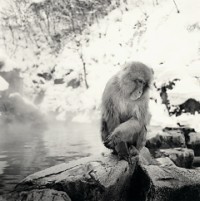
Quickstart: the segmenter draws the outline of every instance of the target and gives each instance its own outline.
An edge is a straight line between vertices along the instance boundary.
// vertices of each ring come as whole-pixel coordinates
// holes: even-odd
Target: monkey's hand
[[[118,133],[114,132],[116,133],[112,133],[112,134],[108,136],[104,142],[105,146],[109,148],[114,149],[116,145],[117,146],[121,141],[122,143],[121,135],[118,131]]]
[[[132,118],[127,121],[119,125],[107,138],[104,143],[108,147],[114,149],[115,146],[121,142],[132,144],[136,144],[137,141],[140,136],[139,135],[142,129],[142,124],[141,126],[137,119]]]

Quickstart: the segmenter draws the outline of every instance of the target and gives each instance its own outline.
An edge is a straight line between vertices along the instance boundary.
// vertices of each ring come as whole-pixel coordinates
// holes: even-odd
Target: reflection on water
[[[60,122],[50,122],[45,130],[28,125],[10,124],[6,126],[1,124],[0,137],[0,195],[9,191],[21,180],[28,175],[51,166],[72,160],[102,152],[104,148],[100,140],[99,127],[98,123],[88,124],[71,123],[67,124]]]

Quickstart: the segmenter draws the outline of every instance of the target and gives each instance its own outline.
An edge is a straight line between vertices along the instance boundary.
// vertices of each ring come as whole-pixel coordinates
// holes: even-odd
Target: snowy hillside
[[[172,0],[144,1],[130,1],[121,3],[120,7],[112,11],[107,15],[93,24],[74,40],[69,41],[60,54],[55,57],[47,51],[40,52],[40,56],[31,50],[23,49],[18,50],[12,57],[8,56],[8,63],[13,67],[20,68],[22,76],[24,80],[24,94],[37,104],[42,111],[55,113],[60,120],[66,119],[69,114],[73,113],[73,121],[89,121],[91,118],[90,112],[99,111],[102,92],[108,79],[122,67],[127,61],[140,61],[148,65],[154,69],[155,75],[154,85],[152,86],[150,108],[152,115],[152,125],[172,126],[183,125],[190,126],[200,131],[199,120],[200,122],[200,116],[197,112],[193,114],[182,112],[176,116],[176,110],[189,99],[200,101],[200,12],[200,1],[196,0],[176,0],[176,6]],[[86,69],[86,75],[88,90],[84,81],[84,66]],[[9,65],[5,65],[5,72]],[[167,96],[164,101],[161,97]],[[94,118],[98,118],[97,114]]]

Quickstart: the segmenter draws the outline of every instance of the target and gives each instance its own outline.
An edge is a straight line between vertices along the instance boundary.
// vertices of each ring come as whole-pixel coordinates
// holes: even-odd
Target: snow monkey
[[[102,98],[102,109],[101,130],[101,134],[104,145],[108,148],[111,149],[121,157],[126,159],[132,155],[138,154],[141,149],[145,146],[146,140],[146,134],[147,132],[146,127],[149,123],[150,119],[150,113],[148,112],[149,92],[149,87],[153,78],[153,70],[145,65],[139,62],[133,62],[128,64],[120,71],[109,80],[104,90]]]

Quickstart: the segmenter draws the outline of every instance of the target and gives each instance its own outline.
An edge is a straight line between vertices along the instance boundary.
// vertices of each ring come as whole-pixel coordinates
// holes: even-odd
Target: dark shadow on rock
[[[194,99],[191,99],[191,98],[187,100],[183,103],[178,106],[175,110],[170,113],[172,114],[176,114],[174,115],[179,116],[183,113],[186,113],[195,114],[195,112],[200,113],[200,102],[199,102]]]
[[[144,172],[140,166],[139,165],[136,169],[136,170],[133,175],[130,187],[128,199],[127,201],[146,201],[144,200],[148,197],[148,193],[150,186],[150,179]]]

